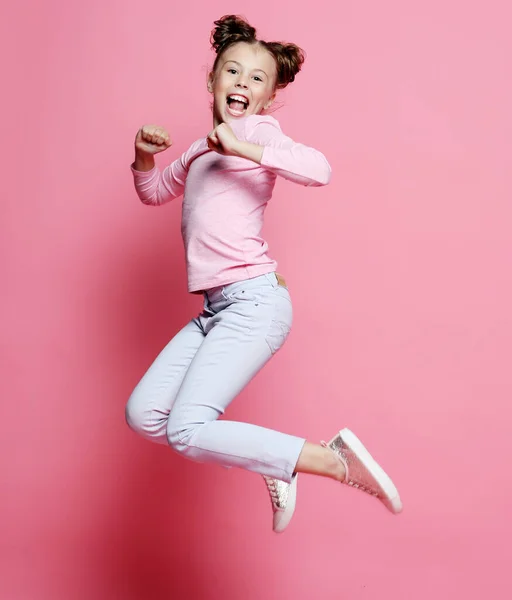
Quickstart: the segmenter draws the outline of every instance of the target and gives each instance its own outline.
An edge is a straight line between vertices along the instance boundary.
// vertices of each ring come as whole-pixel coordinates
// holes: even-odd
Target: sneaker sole
[[[273,532],[279,533],[283,532],[289,524],[293,516],[295,510],[298,480],[298,473],[293,477],[288,494],[287,504],[286,508],[278,513],[281,517],[274,525]]]
[[[340,431],[340,435],[344,443],[353,451],[381,488],[385,496],[381,500],[389,510],[395,514],[401,513],[403,506],[398,491],[391,479],[375,460],[354,433],[350,429],[346,428]]]

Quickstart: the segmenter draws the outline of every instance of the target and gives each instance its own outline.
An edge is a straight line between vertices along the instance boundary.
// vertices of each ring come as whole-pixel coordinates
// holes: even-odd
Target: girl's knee
[[[190,441],[198,426],[199,425],[188,425],[181,421],[173,418],[171,416],[168,421],[166,433],[169,445],[178,453],[186,456],[190,454]]]
[[[140,397],[136,394],[132,394],[125,407],[125,419],[128,426],[135,432],[145,437],[151,438],[157,436],[162,426],[165,430],[165,419],[162,419],[162,423],[156,422],[150,418],[151,416],[151,412],[148,408],[147,402],[142,402]]]
[[[182,434],[182,426],[170,417],[168,421],[166,432],[167,439],[170,446],[178,453],[182,453],[185,447],[181,440]]]
[[[131,429],[137,433],[141,433],[143,430],[143,411],[138,407],[137,403],[133,401],[131,396],[125,407],[125,420],[127,424]]]

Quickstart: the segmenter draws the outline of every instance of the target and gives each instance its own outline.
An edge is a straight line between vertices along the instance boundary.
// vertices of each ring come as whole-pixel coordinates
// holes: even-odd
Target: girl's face
[[[239,42],[228,48],[221,56],[215,72],[210,73],[208,83],[208,90],[214,95],[214,128],[223,122],[228,122],[251,115],[260,113],[270,106],[275,96],[276,67],[274,58],[266,49],[258,45]]]

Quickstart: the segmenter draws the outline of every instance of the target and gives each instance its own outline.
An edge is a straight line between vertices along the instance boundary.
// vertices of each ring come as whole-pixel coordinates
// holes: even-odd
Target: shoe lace
[[[279,496],[277,486],[275,480],[272,478],[267,476],[263,476],[273,505],[279,506]]]
[[[344,482],[345,483],[354,488],[358,489],[371,495],[375,497],[379,497],[379,493],[372,488],[366,485],[351,478],[350,475],[347,463],[338,453],[331,449],[336,456],[344,464],[346,471],[346,478]],[[321,441],[321,445],[327,448],[329,448],[328,444],[324,441]]]

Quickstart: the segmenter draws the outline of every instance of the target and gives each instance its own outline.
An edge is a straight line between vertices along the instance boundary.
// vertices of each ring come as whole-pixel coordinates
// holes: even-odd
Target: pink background
[[[3,66],[1,248],[1,395],[0,598],[8,600],[97,600],[374,598],[406,599],[510,597],[511,443],[512,167],[511,9],[508,2],[335,0],[315,2],[192,2],[25,2],[13,2],[0,20]],[[285,106],[275,113],[287,135],[325,151],[335,174],[328,188],[308,189],[280,180],[268,212],[266,235],[290,285],[295,305],[295,328],[285,347],[239,398],[228,415],[320,441],[349,425],[395,478],[406,508],[397,518],[372,499],[329,481],[302,476],[295,520],[281,537],[271,533],[270,502],[260,478],[250,473],[191,463],[134,435],[124,423],[124,401],[162,346],[200,307],[200,299],[187,295],[179,225],[180,201],[158,210],[144,207],[135,195],[130,171],[135,133],[144,122],[169,127],[175,146],[158,159],[164,166],[212,127],[205,78],[213,59],[208,42],[213,20],[229,12],[243,13],[266,39],[294,40],[309,53],[304,70],[280,98]]]

